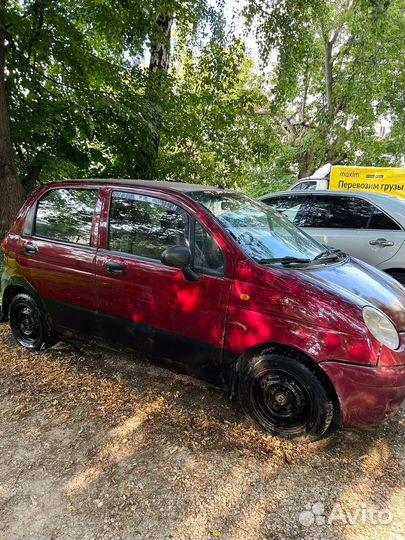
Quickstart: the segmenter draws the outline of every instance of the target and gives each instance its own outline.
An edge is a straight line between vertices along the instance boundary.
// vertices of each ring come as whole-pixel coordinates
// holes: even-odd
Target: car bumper
[[[375,367],[346,364],[342,362],[332,361],[320,363],[320,366],[328,376],[334,387],[340,403],[340,418],[342,427],[358,427],[375,425],[379,424],[396,412],[397,412],[405,398],[405,365],[388,367],[380,366]]]

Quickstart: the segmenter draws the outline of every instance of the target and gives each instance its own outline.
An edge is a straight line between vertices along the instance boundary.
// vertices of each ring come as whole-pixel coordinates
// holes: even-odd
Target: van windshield
[[[188,194],[195,200],[213,214],[226,231],[231,235],[249,257],[263,264],[280,263],[298,264],[303,263],[307,264],[316,259],[321,260],[325,253],[326,248],[317,242],[286,219],[263,203],[254,200],[241,193],[235,192],[197,191]]]

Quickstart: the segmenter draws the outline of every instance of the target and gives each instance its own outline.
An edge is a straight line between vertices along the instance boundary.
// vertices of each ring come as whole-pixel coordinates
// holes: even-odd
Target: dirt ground
[[[127,538],[203,539],[352,538],[405,539],[405,501],[404,478],[405,420],[404,411],[383,426],[366,432],[339,432],[328,440],[309,445],[284,442],[257,431],[225,394],[205,384],[172,372],[128,353],[115,353],[102,349],[67,346],[39,354],[32,354],[15,345],[7,325],[0,326],[0,538],[9,539],[36,537],[60,539]]]

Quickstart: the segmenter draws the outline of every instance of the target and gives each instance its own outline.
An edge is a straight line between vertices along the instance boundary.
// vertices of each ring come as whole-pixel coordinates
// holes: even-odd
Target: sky
[[[258,62],[259,54],[256,40],[253,31],[246,32],[240,12],[246,3],[246,0],[225,0],[224,9],[224,13],[227,23],[228,29],[233,28],[236,34],[246,43],[248,50],[250,56],[254,59],[256,67],[258,66]],[[210,0],[210,4],[215,4],[215,0]]]

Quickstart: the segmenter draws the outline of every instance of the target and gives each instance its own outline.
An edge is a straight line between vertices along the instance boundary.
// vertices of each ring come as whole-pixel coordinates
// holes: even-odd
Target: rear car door
[[[125,343],[149,354],[182,363],[186,370],[215,383],[220,383],[220,368],[231,281],[232,264],[226,264],[227,257],[219,243],[204,225],[195,220],[181,205],[171,201],[167,195],[150,196],[146,193],[133,192],[122,189],[106,194],[102,228],[96,266],[98,304],[100,315],[100,333],[104,338]],[[194,255],[194,268],[199,274],[198,281],[188,281],[181,270],[163,265],[160,261],[161,254],[167,248],[175,245],[189,245]]]
[[[359,196],[321,195],[310,195],[311,203],[302,214],[298,225],[314,238],[328,247],[338,248],[349,254],[375,266],[379,265],[394,256],[400,248],[404,240],[403,233],[398,225],[379,209],[366,200]],[[380,230],[380,227],[395,227],[391,229]]]
[[[21,239],[21,244],[17,259],[22,274],[41,299],[52,320],[52,325],[61,332],[70,331],[79,334],[92,334],[96,329],[95,273],[97,225],[96,210],[99,206],[99,190],[95,188],[64,187],[49,190],[41,196],[32,209]]]

